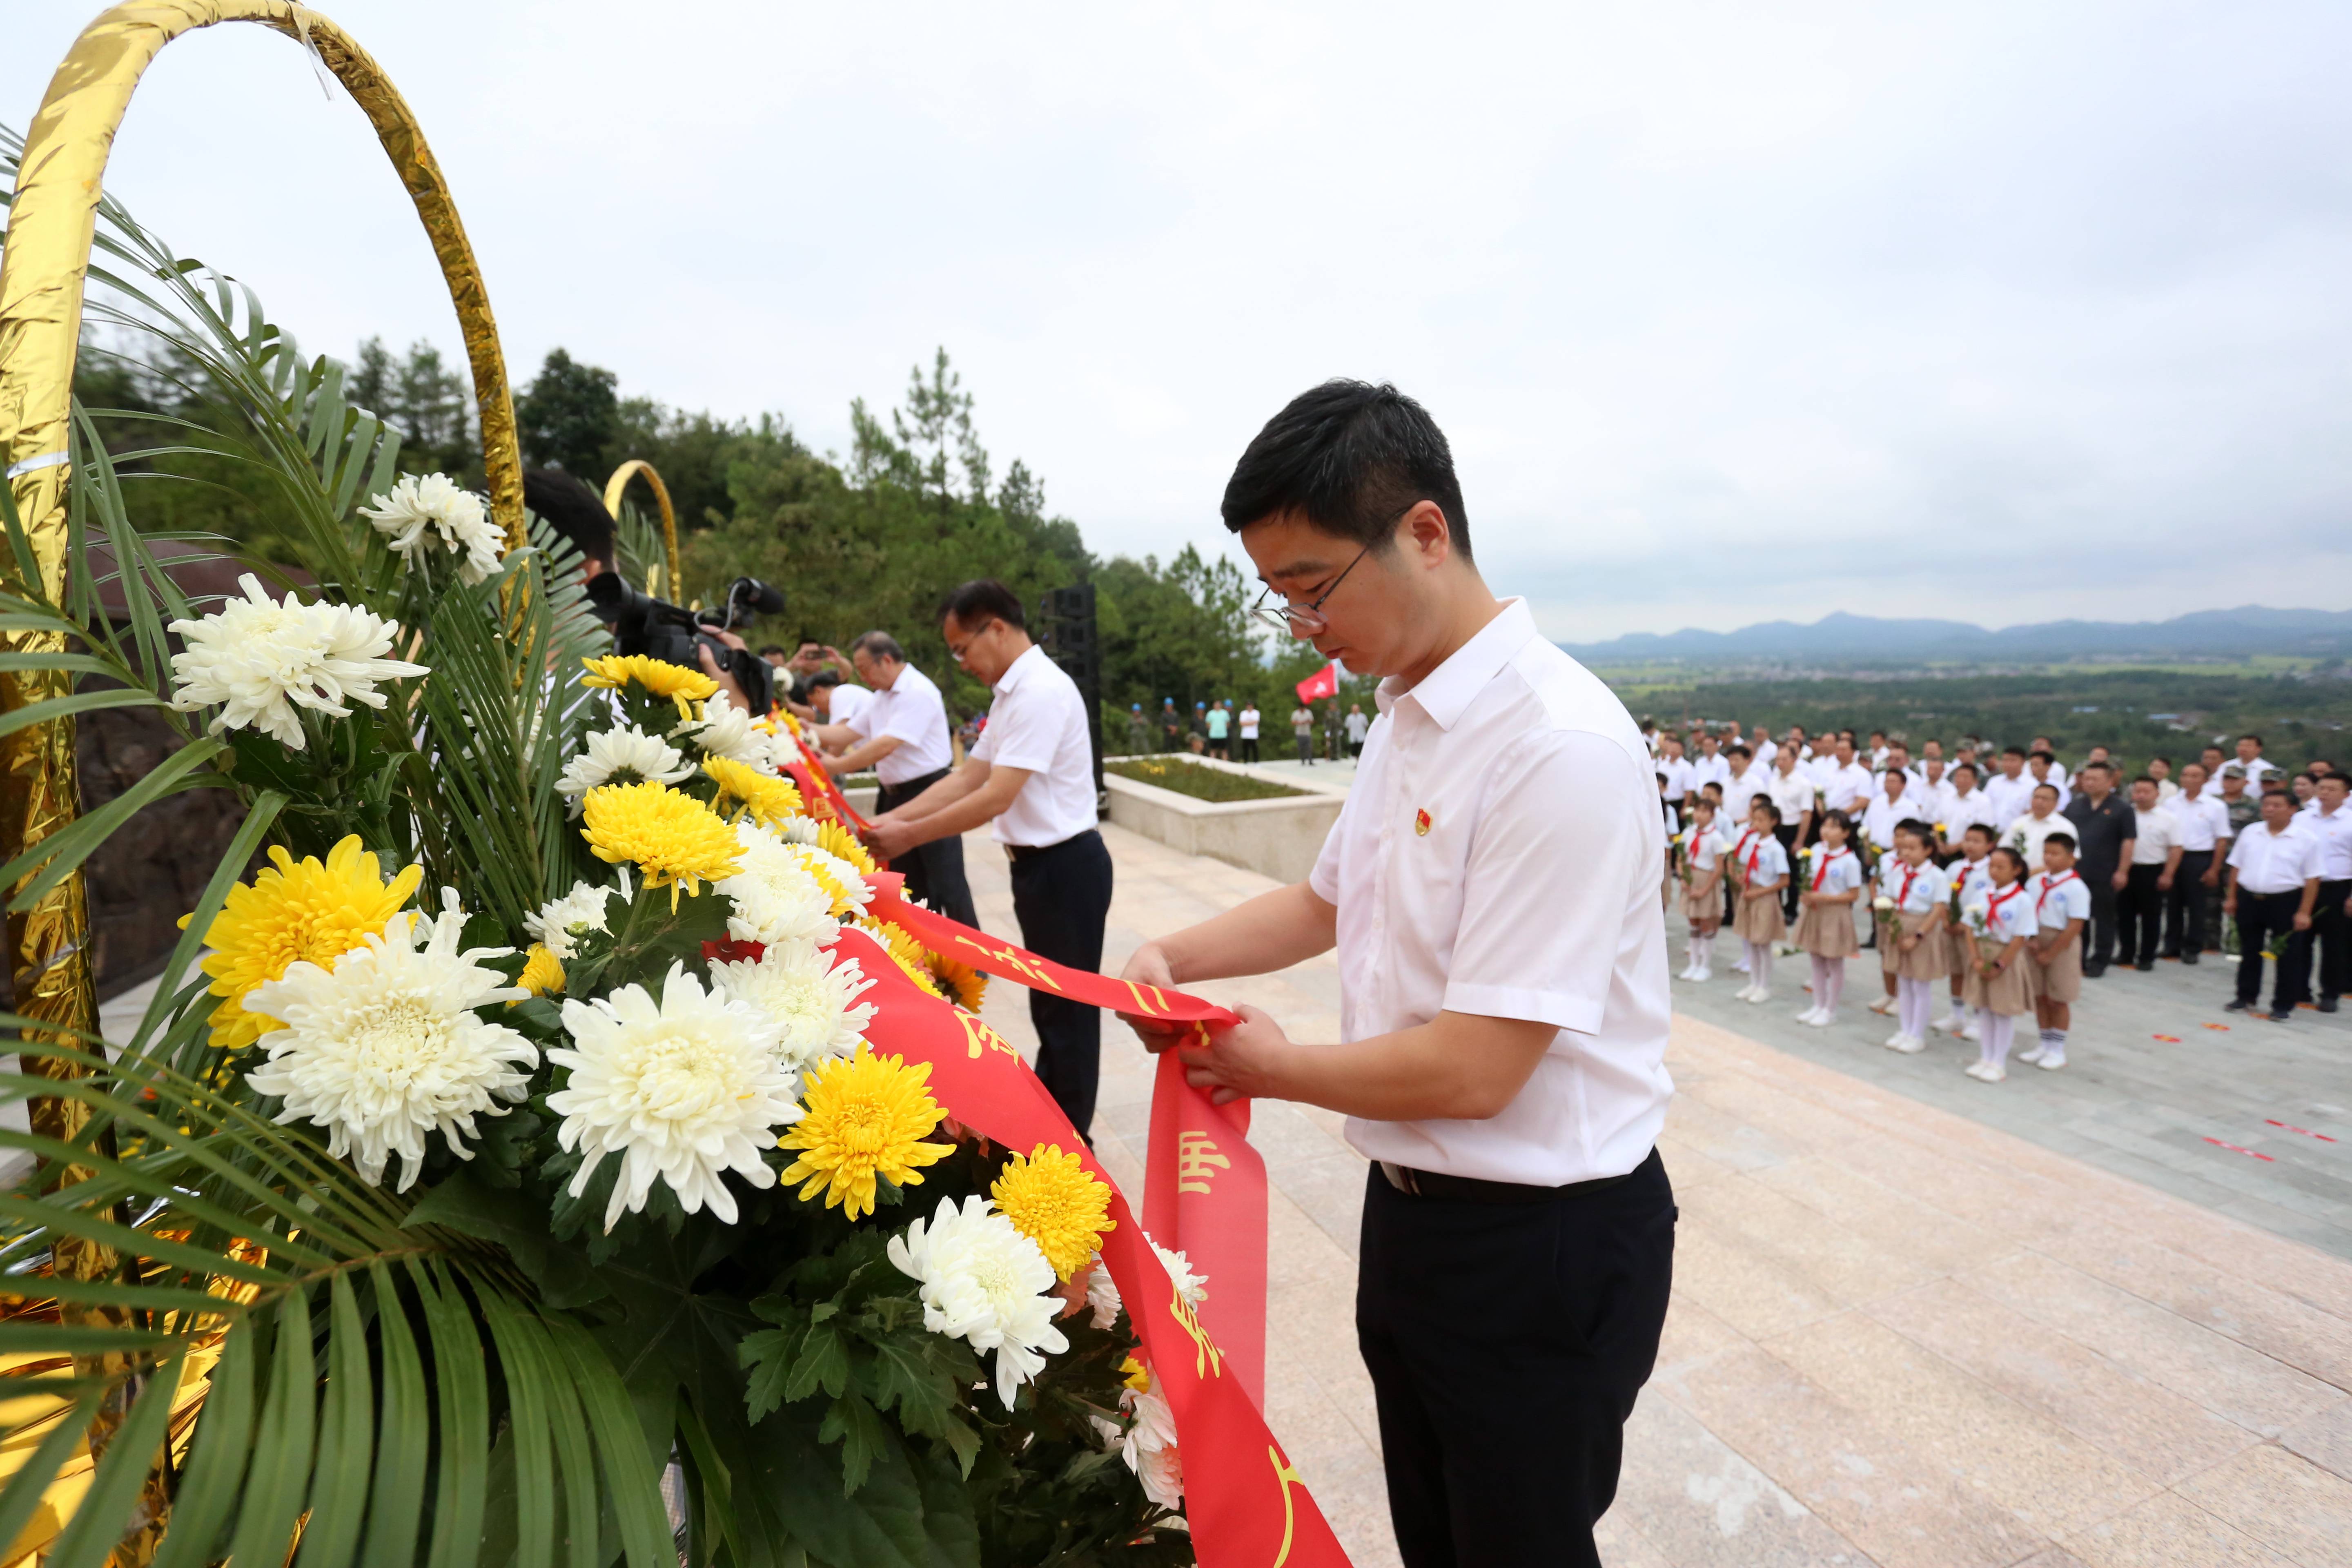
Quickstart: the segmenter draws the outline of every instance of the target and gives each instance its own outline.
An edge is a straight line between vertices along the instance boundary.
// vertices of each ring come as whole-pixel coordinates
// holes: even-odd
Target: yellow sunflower
[[[926,952],[927,966],[943,994],[974,1015],[982,1010],[990,977],[970,965],[934,950]]]
[[[779,1146],[800,1152],[780,1179],[786,1184],[805,1179],[798,1195],[804,1201],[824,1188],[826,1206],[844,1205],[848,1218],[874,1212],[877,1175],[902,1186],[921,1183],[920,1168],[950,1153],[952,1145],[924,1141],[946,1114],[927,1091],[929,1063],[907,1066],[899,1057],[877,1057],[863,1043],[852,1058],[831,1059],[811,1072],[803,1097],[804,1115],[783,1132]]]
[[[876,875],[878,867],[862,842],[837,821],[826,821],[818,825],[816,847],[856,868],[862,876]]]
[[[908,978],[930,995],[945,999],[945,994],[925,963],[929,955],[911,935],[894,922],[859,920],[856,926],[879,942]]]
[[[668,698],[674,701],[682,721],[696,717],[692,704],[710,698],[719,689],[716,682],[702,671],[642,656],[613,655],[583,659],[586,671],[582,685],[595,689],[617,689],[633,682],[656,698]]]
[[[802,800],[795,785],[788,780],[725,757],[713,755],[706,759],[702,771],[719,785],[718,809],[730,819],[745,811],[760,826],[772,826],[802,815]],[[726,809],[731,802],[737,810]]]
[[[1037,1244],[1062,1280],[1087,1266],[1098,1249],[1100,1237],[1116,1226],[1107,1214],[1109,1188],[1087,1172],[1076,1153],[1066,1154],[1056,1145],[1040,1144],[1025,1158],[1015,1153],[990,1188],[996,1208],[1021,1232]]]
[[[566,978],[562,963],[545,945],[535,943],[528,949],[526,963],[515,984],[537,996],[562,993],[565,989]]]
[[[406,904],[423,877],[423,867],[412,864],[386,884],[376,854],[362,851],[360,837],[352,834],[334,846],[323,864],[313,856],[296,862],[282,846],[268,848],[273,868],[261,870],[251,884],[233,887],[205,936],[213,951],[200,967],[214,979],[209,993],[224,999],[212,1015],[210,1041],[224,1050],[240,1049],[282,1024],[246,1009],[243,1001],[258,984],[280,978],[293,963],[307,960],[331,971],[341,956],[362,945],[365,936],[379,931]]]
[[[643,871],[647,887],[672,886],[674,905],[678,886],[694,894],[702,881],[717,881],[738,871],[740,847],[734,829],[700,802],[671,787],[652,781],[597,787],[584,796],[583,832],[595,856],[609,863],[633,862]]]

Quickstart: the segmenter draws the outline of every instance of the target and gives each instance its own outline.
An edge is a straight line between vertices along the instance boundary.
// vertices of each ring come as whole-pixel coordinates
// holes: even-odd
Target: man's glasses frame
[[[1309,638],[1328,629],[1328,624],[1319,611],[1373,546],[1368,543],[1321,595],[1306,605],[1268,602],[1276,590],[1269,584],[1249,608],[1248,614],[1259,622],[1295,637]]]

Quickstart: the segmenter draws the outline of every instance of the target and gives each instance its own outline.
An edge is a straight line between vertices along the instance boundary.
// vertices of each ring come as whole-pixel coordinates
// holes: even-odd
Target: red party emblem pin
[[[1427,809],[1421,809],[1416,812],[1414,822],[1416,835],[1424,837],[1432,830],[1433,819]]]

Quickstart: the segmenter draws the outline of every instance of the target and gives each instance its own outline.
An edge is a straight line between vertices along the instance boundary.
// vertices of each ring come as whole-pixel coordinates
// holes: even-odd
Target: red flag
[[[1242,1320],[1254,1320],[1263,1343],[1265,1190],[1262,1163],[1256,1163],[1257,1264],[1254,1288],[1244,1268],[1226,1260],[1231,1276],[1212,1280],[1210,1302],[1197,1314],[1183,1304],[1123,1196],[1017,1051],[979,1018],[919,990],[869,936],[845,927],[837,942],[877,984],[874,998],[884,1005],[866,1032],[875,1049],[930,1064],[935,1098],[960,1121],[996,1142],[1020,1151],[1052,1142],[1076,1155],[1113,1192],[1108,1210],[1116,1227],[1103,1237],[1102,1253],[1177,1423],[1190,1526],[1202,1562],[1284,1563],[1301,1568],[1345,1568],[1349,1559],[1270,1431],[1223,1338]],[[1070,969],[903,902],[896,876],[882,874],[869,913],[898,922],[929,945],[958,952],[990,973],[1096,1004],[1195,1022],[1202,1028],[1238,1021],[1225,1010],[1192,997]],[[1245,1105],[1214,1109],[1187,1086],[1218,1126],[1245,1128]],[[1223,1328],[1211,1333],[1207,1306],[1222,1304]],[[1237,1134],[1221,1151],[1246,1150]],[[1244,1173],[1239,1159],[1217,1177]],[[1242,1196],[1236,1182],[1227,1203]]]
[[[1297,683],[1296,689],[1299,700],[1304,703],[1335,696],[1338,690],[1338,668],[1336,661],[1332,661],[1312,676]]]

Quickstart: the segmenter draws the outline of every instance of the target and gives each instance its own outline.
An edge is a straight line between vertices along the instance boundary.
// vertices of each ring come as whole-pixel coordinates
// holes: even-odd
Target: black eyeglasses
[[[1249,614],[1260,622],[1295,637],[1309,638],[1328,629],[1328,623],[1319,611],[1372,546],[1368,544],[1313,602],[1304,605],[1267,602],[1276,591],[1270,584],[1249,608]]]

